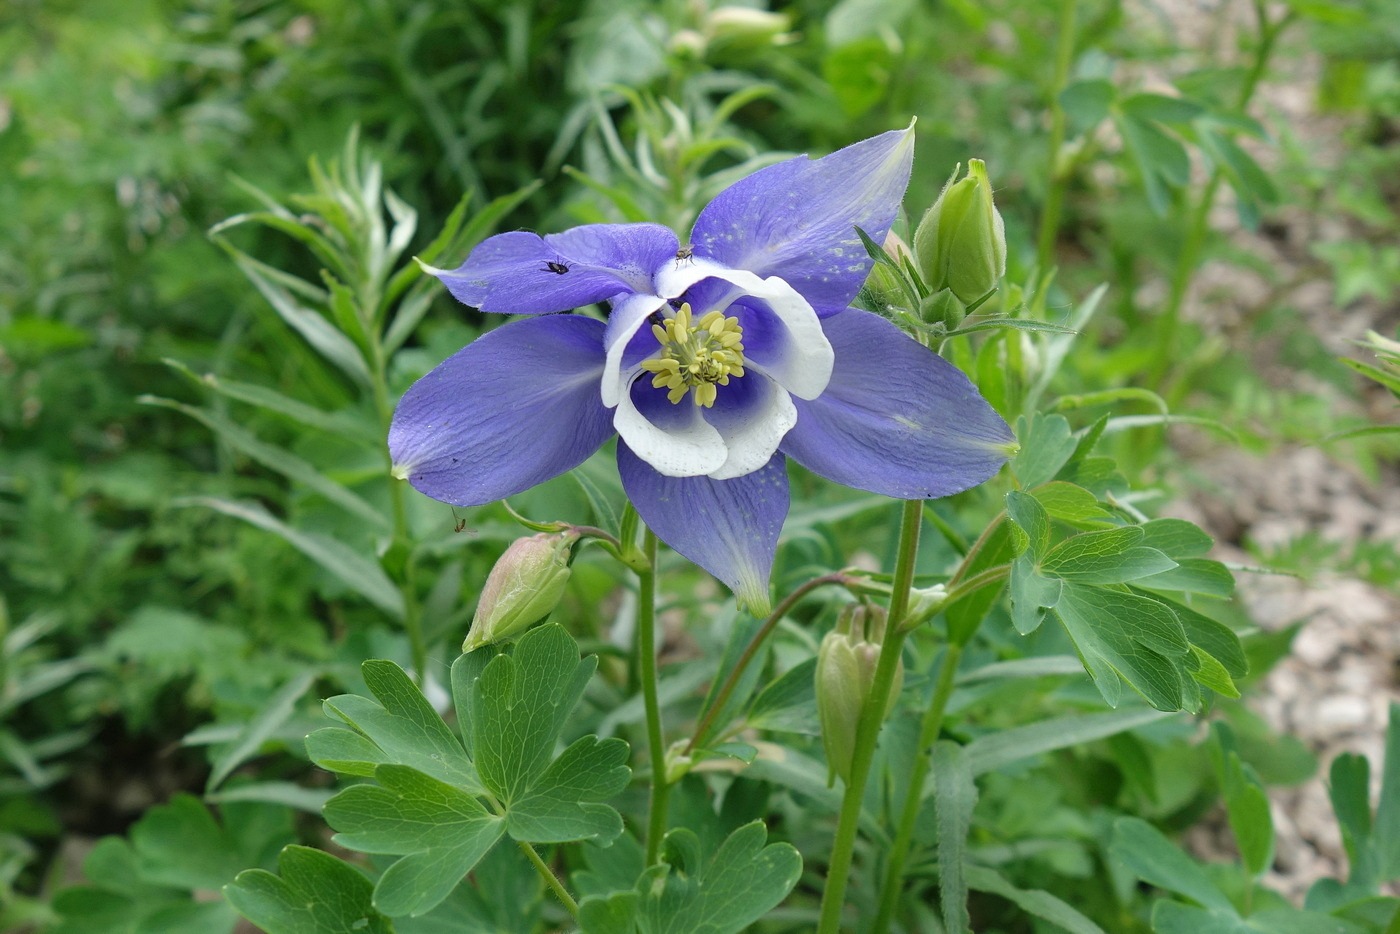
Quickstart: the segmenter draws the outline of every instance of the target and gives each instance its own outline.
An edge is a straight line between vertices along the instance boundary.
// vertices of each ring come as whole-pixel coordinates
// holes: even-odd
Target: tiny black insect
[[[689,245],[680,247],[676,252],[675,257],[678,263],[684,261],[693,261],[693,247]]]
[[[548,261],[545,267],[540,271],[546,271],[561,275],[567,273],[570,268],[567,264],[553,261]]]
[[[472,534],[476,534],[474,530],[468,530],[466,520],[457,516],[455,512],[455,507],[452,508],[452,513],[454,520],[454,533],[460,533],[465,530],[472,531]]]

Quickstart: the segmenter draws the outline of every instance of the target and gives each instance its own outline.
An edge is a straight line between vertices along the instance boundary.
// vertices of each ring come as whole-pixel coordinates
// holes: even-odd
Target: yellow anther
[[[742,330],[737,317],[725,317],[721,311],[711,311],[694,324],[690,304],[683,304],[672,318],[652,326],[652,332],[661,347],[661,354],[643,362],[640,367],[653,374],[652,387],[668,389],[668,401],[675,404],[693,390],[694,405],[712,408],[717,398],[717,385],[728,385],[731,377],[744,376]]]

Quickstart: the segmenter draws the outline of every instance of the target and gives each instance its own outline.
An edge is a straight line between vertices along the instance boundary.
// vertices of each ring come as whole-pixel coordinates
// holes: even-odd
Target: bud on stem
[[[493,567],[483,587],[471,628],[461,650],[465,653],[484,645],[510,639],[545,617],[558,605],[571,573],[569,562],[573,546],[580,537],[576,531],[544,533],[518,539],[510,545]]]
[[[857,604],[845,608],[834,630],[826,635],[819,649],[815,678],[818,714],[829,771],[829,784],[838,773],[848,782],[855,750],[857,729],[870,695],[879,661],[887,614],[882,608]],[[886,705],[886,715],[891,711],[903,685],[903,669],[901,660]]]
[[[951,295],[925,309],[945,316],[956,313],[957,305],[972,305],[993,291],[1005,272],[1006,250],[1003,221],[994,204],[992,189],[983,160],[971,159],[966,176],[959,180],[957,168],[934,204],[925,214],[914,236],[913,252],[919,271],[933,298],[946,289]],[[944,321],[952,328],[957,321]]]

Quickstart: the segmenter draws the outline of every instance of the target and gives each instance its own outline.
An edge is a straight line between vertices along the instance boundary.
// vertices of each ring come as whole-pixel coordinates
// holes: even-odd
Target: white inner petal
[[[604,337],[606,356],[600,388],[603,406],[611,408],[618,405],[625,398],[635,371],[631,375],[621,373],[621,363],[625,350],[637,331],[651,314],[666,304],[665,299],[655,295],[640,293],[630,295],[613,308],[610,313]]]
[[[806,400],[820,396],[830,381],[835,355],[815,312],[800,294],[779,277],[762,278],[748,271],[731,269],[701,257],[668,262],[655,276],[659,295],[633,294],[618,303],[611,312],[604,340],[606,353],[600,392],[604,405],[615,408],[614,425],[624,443],[661,474],[676,477],[707,475],[718,480],[745,476],[766,465],[798,418],[790,393]],[[686,291],[708,277],[729,283],[732,289],[693,312],[697,318],[712,310],[725,311],[733,302],[748,295],[761,301],[767,310],[753,309],[758,314],[770,315],[787,334],[779,343],[785,352],[760,364],[746,358],[747,375],[739,378],[752,395],[743,405],[725,404],[725,394],[738,388],[721,386],[715,407],[706,410],[694,404],[690,392],[654,423],[635,405],[632,382],[650,377],[636,365],[623,370],[623,358],[628,345],[655,311],[670,313],[666,302],[683,297]],[[650,387],[638,387],[638,392],[651,392]]]
[[[664,428],[653,424],[637,409],[630,391],[624,391],[616,408],[614,426],[622,440],[642,459],[663,475],[677,477],[705,475],[722,467],[728,458],[725,442],[719,431],[705,421],[688,396],[675,406],[676,422]],[[647,380],[649,376],[635,367],[628,377],[629,381],[640,373]]]
[[[783,438],[797,422],[797,411],[788,393],[757,368],[749,366],[744,380],[763,386],[762,397],[746,411],[724,410],[722,400],[706,415],[722,435],[728,456],[722,465],[708,474],[713,479],[730,479],[746,475],[766,465],[778,448]]]
[[[786,390],[802,399],[810,400],[819,397],[829,382],[834,362],[834,353],[815,312],[807,301],[785,281],[777,276],[763,279],[748,271],[731,269],[702,258],[678,260],[663,268],[656,276],[659,291],[666,297],[679,297],[690,287],[705,278],[719,278],[737,287],[729,303],[745,294],[763,300],[791,338],[786,343],[789,351],[783,358],[766,362],[766,372]],[[696,309],[697,315],[705,313],[708,309]]]

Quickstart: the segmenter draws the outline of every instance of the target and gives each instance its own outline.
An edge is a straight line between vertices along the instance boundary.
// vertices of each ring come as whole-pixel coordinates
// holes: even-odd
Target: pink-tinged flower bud
[[[465,653],[484,645],[510,639],[544,618],[559,604],[571,573],[569,562],[573,546],[580,537],[575,531],[543,533],[519,539],[512,543],[493,567],[483,588],[470,631],[461,649]]]
[[[885,610],[863,605],[851,605],[844,610],[836,628],[824,638],[819,649],[815,678],[818,717],[829,770],[829,783],[837,773],[848,782],[855,749],[857,728],[870,695],[879,661],[886,620]],[[887,717],[903,686],[903,668],[901,659],[890,689],[886,710]]]
[[[932,294],[947,288],[963,305],[969,305],[988,295],[997,285],[1005,272],[1006,250],[1003,220],[994,205],[992,188],[983,161],[973,158],[969,163],[968,175],[956,181],[957,171],[924,216],[914,236],[914,253],[921,275]]]

